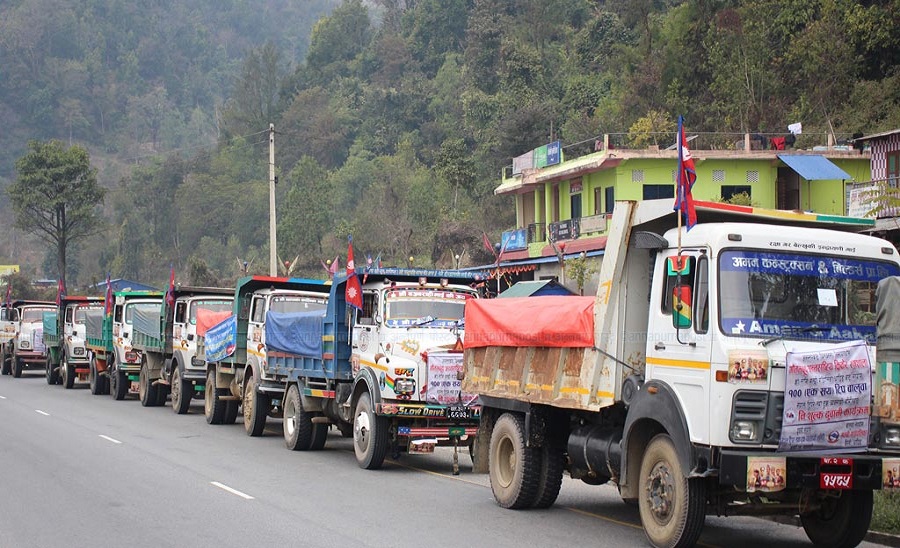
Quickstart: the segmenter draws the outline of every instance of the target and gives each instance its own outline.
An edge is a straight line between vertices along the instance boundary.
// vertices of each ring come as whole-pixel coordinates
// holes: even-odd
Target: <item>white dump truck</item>
[[[670,201],[616,202],[600,271],[597,297],[536,297],[468,301],[466,307],[465,374],[463,389],[481,396],[482,414],[477,462],[487,462],[494,498],[505,508],[550,507],[558,496],[563,472],[592,485],[615,483],[623,499],[637,504],[644,530],[652,546],[691,546],[698,540],[707,515],[797,515],[814,545],[855,547],[865,536],[872,516],[873,490],[900,485],[892,476],[900,464],[900,414],[870,404],[875,336],[875,290],[880,280],[900,274],[898,252],[889,242],[859,233],[865,220],[697,202],[698,223],[689,232],[678,226]],[[896,405],[898,373],[881,375],[879,388]]]

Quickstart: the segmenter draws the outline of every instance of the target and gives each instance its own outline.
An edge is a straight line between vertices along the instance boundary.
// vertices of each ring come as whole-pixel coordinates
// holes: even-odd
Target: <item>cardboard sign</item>
[[[427,362],[428,372],[428,382],[426,394],[426,402],[444,405],[462,404],[467,405],[476,399],[476,395],[461,392],[461,382],[456,375],[463,370],[463,353],[429,353]]]

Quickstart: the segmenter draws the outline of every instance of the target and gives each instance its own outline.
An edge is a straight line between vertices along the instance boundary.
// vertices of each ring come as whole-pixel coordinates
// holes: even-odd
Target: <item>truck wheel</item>
[[[847,548],[854,547],[862,542],[868,530],[872,516],[873,504],[873,491],[865,491],[844,491],[835,496],[822,493],[821,506],[817,511],[800,515],[801,523],[810,541],[817,546],[831,548]]]
[[[152,384],[148,367],[147,367],[146,363],[142,365],[139,376],[139,398],[142,406],[146,407],[157,406],[157,395],[158,385]]]
[[[324,448],[328,429],[326,424],[316,424],[312,423],[313,414],[305,411],[302,406],[302,402],[297,385],[291,385],[288,389],[284,401],[284,409],[283,428],[285,444],[288,449],[293,451],[318,450]]]
[[[74,365],[69,362],[68,358],[63,358],[60,364],[60,370],[62,374],[62,383],[66,389],[72,389],[74,385],[76,374]]]
[[[216,376],[215,371],[211,370],[207,373],[204,396],[204,408],[207,424],[223,424],[224,422],[226,407],[226,402],[220,399],[216,385]]]
[[[48,358],[45,369],[45,375],[46,381],[48,385],[55,385],[59,383],[59,371],[54,368],[52,361]]]
[[[156,406],[165,406],[167,402],[167,398],[169,394],[169,387],[163,384],[156,384]]]
[[[501,507],[513,509],[527,508],[533,505],[537,499],[540,479],[540,453],[538,449],[526,446],[523,417],[505,412],[496,422],[490,439],[489,462],[489,473],[491,488],[496,500]]]
[[[109,371],[110,383],[110,394],[114,400],[119,401],[123,400],[129,392],[130,382],[125,372],[120,370],[114,365],[112,369]]]
[[[24,364],[20,358],[13,357],[12,370],[12,376],[15,378],[20,378],[22,374],[24,368]]]
[[[171,383],[171,402],[173,411],[177,414],[186,414],[189,410],[190,405],[193,393],[193,385],[188,381],[183,380],[181,370],[176,366],[173,371]]]
[[[223,422],[223,424],[227,425],[234,424],[238,415],[239,404],[240,402],[235,400],[225,401],[225,412]]]
[[[96,361],[92,358],[89,364],[89,383],[90,391],[92,395],[99,395],[101,392],[101,387],[100,378],[97,371],[96,366]]]
[[[704,478],[689,479],[685,477],[673,442],[667,434],[659,434],[652,438],[645,451],[641,462],[638,506],[643,528],[648,539],[653,546],[670,548],[694,546],[702,531],[705,521],[706,499]]]
[[[365,469],[372,470],[381,468],[387,452],[389,443],[388,420],[375,414],[371,397],[368,392],[364,392],[360,397],[357,403],[354,421],[354,450],[359,466]]]
[[[257,384],[254,376],[251,373],[245,383],[242,398],[242,404],[244,424],[246,433],[250,436],[255,437],[262,435],[271,403],[271,399],[257,390]]]
[[[10,375],[9,356],[6,347],[6,345],[3,345],[2,350],[0,350],[0,374],[5,375]]]
[[[541,455],[540,476],[537,495],[533,508],[538,508],[542,509],[551,507],[557,498],[561,487],[565,462],[565,453],[559,449],[544,445],[541,449]]]

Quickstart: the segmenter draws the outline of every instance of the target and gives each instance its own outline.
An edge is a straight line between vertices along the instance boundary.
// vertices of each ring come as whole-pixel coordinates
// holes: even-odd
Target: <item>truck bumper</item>
[[[732,450],[723,450],[720,457],[719,484],[734,486],[740,490],[767,492],[802,488],[856,490],[876,490],[884,487],[883,471],[900,465],[900,455],[863,453],[857,454],[837,453],[833,455],[814,455],[791,453],[755,452]],[[776,471],[785,479],[780,480]]]
[[[185,367],[183,371],[182,379],[193,381],[201,381],[205,382],[206,378],[206,371],[205,367],[201,369],[195,368],[189,368]]]
[[[27,351],[20,351],[15,354],[15,358],[22,361],[25,364],[26,368],[44,368],[47,363],[47,356],[39,352]]]

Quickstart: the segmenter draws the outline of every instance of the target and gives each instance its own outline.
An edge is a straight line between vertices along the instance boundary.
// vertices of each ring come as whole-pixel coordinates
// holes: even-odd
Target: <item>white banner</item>
[[[461,399],[462,404],[467,405],[473,401],[477,396],[466,393],[461,393],[461,382],[456,375],[463,370],[463,353],[447,353],[429,352],[427,361],[428,373],[428,382],[425,402],[434,404],[449,405],[459,404]]]
[[[860,452],[866,449],[868,442],[871,389],[871,366],[865,341],[853,341],[810,352],[788,352],[786,359],[786,375],[783,424],[778,451]]]

